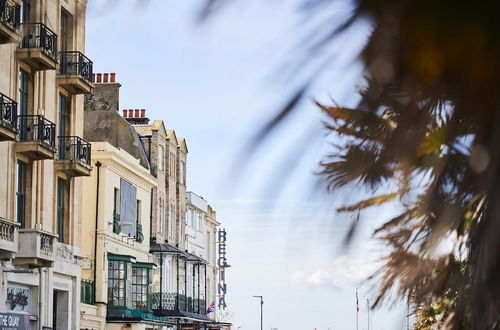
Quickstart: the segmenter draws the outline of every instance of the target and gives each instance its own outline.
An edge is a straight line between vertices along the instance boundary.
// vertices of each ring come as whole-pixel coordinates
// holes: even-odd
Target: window
[[[70,132],[70,114],[71,102],[70,98],[62,94],[59,94],[59,100],[58,123],[58,132],[59,136],[67,136],[71,135]]]
[[[194,214],[194,210],[190,208],[187,211],[187,215],[186,219],[187,225],[192,227],[193,226]]]
[[[169,158],[169,175],[171,178],[175,178],[176,174],[175,171],[175,160],[174,153],[171,152]]]
[[[29,99],[28,101],[29,92],[28,87],[29,77],[28,73],[24,70],[20,68],[19,75],[19,95],[18,114],[21,115],[27,115],[28,113],[28,105]]]
[[[166,259],[164,259],[163,262],[161,272],[162,270],[162,280],[161,287],[163,292],[170,292],[170,280],[169,282],[170,276],[170,260]]]
[[[140,217],[141,219],[141,202],[142,201],[138,200],[136,202],[136,222],[137,224],[141,224]]]
[[[93,304],[93,281],[83,280],[81,280],[81,302],[87,304]]]
[[[150,269],[141,266],[141,264],[137,264],[132,266],[132,304],[134,308],[141,310],[148,310],[150,309],[148,301],[148,297],[150,293]]]
[[[136,233],[135,238],[138,243],[142,243],[144,240],[144,236],[142,228],[141,220],[141,214],[142,210],[141,206],[141,202],[142,201],[138,200],[136,202]]]
[[[28,23],[30,22],[31,10],[31,5],[30,0],[22,0],[21,3],[21,23]]]
[[[207,231],[207,236],[206,234],[207,240],[206,248],[207,252],[207,260],[210,261],[211,259],[211,236],[210,231]]]
[[[201,212],[196,212],[196,217],[195,228],[199,231],[201,231],[202,227],[203,217],[203,213]]]
[[[69,186],[67,181],[61,178],[57,178],[57,225],[56,232],[59,236],[58,237],[58,241],[63,243],[68,242],[68,238],[67,229],[69,222],[68,210],[69,206]]]
[[[126,307],[127,289],[127,267],[128,263],[122,260],[108,260],[108,304],[113,306],[117,306]]]
[[[179,177],[180,183],[185,184],[185,162],[183,161],[180,162],[179,173]]]
[[[17,188],[16,195],[17,217],[17,221],[23,229],[26,225],[26,184],[27,164],[21,161],[17,161]]]
[[[160,196],[159,201],[158,219],[157,224],[157,232],[161,233],[163,232],[164,210],[164,202]]]
[[[159,170],[164,170],[164,150],[163,146],[159,146],[158,151],[158,164]]]
[[[63,10],[61,10],[61,20],[60,33],[61,47],[61,51],[65,51],[69,50],[70,43],[70,39],[69,39],[71,35],[70,30],[70,25],[71,20],[70,15]]]
[[[120,191],[118,188],[114,188],[114,197],[113,204],[114,202],[113,212],[116,214],[120,214]]]
[[[172,204],[170,204],[169,212],[168,217],[169,215],[169,235],[170,237],[174,237],[174,232],[175,228],[174,223],[174,205]]]

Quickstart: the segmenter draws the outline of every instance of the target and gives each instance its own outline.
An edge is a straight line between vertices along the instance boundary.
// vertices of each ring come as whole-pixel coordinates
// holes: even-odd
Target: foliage
[[[324,176],[331,190],[348,185],[366,186],[377,196],[343,207],[339,211],[356,212],[367,207],[398,201],[405,211],[386,222],[373,233],[392,247],[384,265],[372,278],[379,280],[379,292],[374,304],[379,304],[392,292],[412,300],[417,306],[427,306],[418,312],[419,329],[438,327],[454,329],[500,329],[500,290],[498,286],[498,276],[500,269],[500,205],[497,201],[500,197],[500,61],[500,30],[497,24],[500,7],[499,2],[439,1],[420,0],[392,1],[359,0],[351,22],[361,17],[371,17],[375,27],[362,54],[366,69],[366,84],[361,92],[362,100],[355,109],[317,104],[328,117],[327,128],[341,141],[322,163]],[[443,242],[451,242],[454,246],[438,263],[431,258]],[[396,192],[387,190],[394,185],[398,187]],[[326,5],[331,1],[315,1]]]
[[[458,0],[353,0],[355,8],[350,18],[332,28],[321,21],[314,32],[316,41],[308,56],[324,53],[339,34],[349,32],[349,28],[359,20],[370,20],[373,24],[373,30],[360,56],[365,68],[366,79],[359,104],[352,109],[324,104],[317,104],[329,119],[326,125],[338,142],[322,162],[322,175],[333,194],[341,187],[354,185],[368,188],[374,194],[370,198],[342,207],[339,211],[357,213],[366,208],[387,203],[400,203],[403,213],[385,222],[373,235],[385,241],[391,249],[383,267],[371,277],[380,281],[379,292],[373,305],[378,305],[393,292],[412,301],[417,306],[423,306],[419,311],[420,328],[467,329],[500,329],[500,287],[497,282],[500,269],[500,32],[497,21],[500,16],[500,2],[495,0],[476,1]],[[264,129],[264,133],[270,131],[289,114],[306,94],[308,82]],[[338,0],[301,0],[309,18],[330,6],[334,8]],[[437,262],[432,257],[442,242],[452,242],[453,248]],[[222,1],[209,0],[204,14],[221,5]]]

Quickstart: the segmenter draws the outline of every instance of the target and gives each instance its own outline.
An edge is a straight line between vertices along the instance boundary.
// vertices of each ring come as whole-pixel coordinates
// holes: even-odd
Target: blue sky
[[[370,297],[370,285],[358,283],[374,269],[384,249],[369,239],[370,231],[386,216],[395,211],[390,208],[363,213],[362,227],[348,252],[341,248],[342,238],[352,219],[335,214],[335,206],[356,201],[360,192],[347,189],[333,201],[331,197],[317,192],[316,181],[317,162],[328,149],[319,111],[309,102],[313,98],[328,102],[332,99],[343,105],[354,105],[357,99],[355,87],[360,84],[361,68],[354,58],[369,33],[369,24],[359,24],[322,54],[337,55],[308,93],[308,100],[302,103],[299,111],[286,120],[252,156],[242,152],[250,139],[315,69],[314,61],[296,75],[290,77],[291,59],[304,52],[302,32],[313,27],[296,8],[294,1],[241,0],[233,2],[202,25],[196,24],[194,15],[202,0],[151,0],[139,9],[135,1],[91,1],[87,15],[87,54],[94,62],[94,72],[115,72],[122,87],[120,93],[120,109],[145,108],[149,119],[161,119],[180,136],[185,137],[188,145],[188,188],[206,198],[218,212],[218,217],[228,232],[228,256],[232,267],[227,275],[228,291],[227,303],[235,329],[259,329],[259,303],[252,295],[264,295],[264,327],[289,330],[318,329],[355,329],[355,287],[360,286],[360,329],[366,329],[366,298]],[[403,329],[405,308],[398,305],[390,309],[386,307],[371,313],[373,329]],[[336,10],[342,14],[349,10],[348,1],[340,1]]]

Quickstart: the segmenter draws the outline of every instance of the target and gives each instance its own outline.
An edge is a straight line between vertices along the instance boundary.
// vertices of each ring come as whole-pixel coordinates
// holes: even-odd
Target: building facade
[[[92,143],[94,150],[92,161],[96,169],[91,176],[84,181],[84,217],[95,221],[87,221],[83,226],[83,235],[88,238],[82,246],[82,252],[86,262],[82,270],[82,280],[85,281],[82,300],[81,326],[90,329],[138,329],[163,328],[173,324],[171,320],[154,315],[151,302],[153,270],[158,267],[151,260],[149,250],[153,194],[158,189],[147,154],[139,137],[133,127],[118,114],[120,84],[116,83],[114,74],[97,74],[95,80],[95,91],[85,99],[85,124],[84,135]]]
[[[82,178],[90,175],[92,168],[90,163],[91,147],[83,138],[83,95],[92,92],[92,62],[84,55],[85,41],[85,15],[87,0],[49,1],[27,0],[19,1],[3,0],[0,4],[0,142],[0,267],[0,316],[18,317],[17,328],[48,329],[80,329],[80,279],[82,204]]]

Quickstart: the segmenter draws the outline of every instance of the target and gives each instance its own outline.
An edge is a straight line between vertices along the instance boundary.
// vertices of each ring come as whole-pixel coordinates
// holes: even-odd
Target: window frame
[[[120,307],[127,308],[127,289],[128,267],[128,262],[123,260],[119,260],[112,258],[108,257],[108,279],[107,283],[108,291],[108,305],[115,307]],[[114,287],[116,281],[117,284],[123,283],[123,288],[122,290],[118,284],[118,289]],[[119,268],[111,267],[111,265],[123,265],[123,269]],[[123,277],[120,277],[120,272],[123,271]],[[117,300],[117,304],[114,303],[115,296]],[[118,292],[117,297],[113,292]],[[118,277],[113,276],[118,273]],[[122,302],[123,300],[123,304],[119,304]]]
[[[151,289],[152,281],[151,266],[139,263],[137,263],[132,265],[132,289],[131,293],[132,301],[132,307],[139,310],[147,311],[151,311],[151,301],[150,297],[152,292],[152,287]],[[138,284],[138,278],[142,279]],[[140,296],[140,299],[137,298]]]
[[[17,160],[16,170],[17,174],[16,192],[16,220],[20,225],[21,229],[26,227],[26,193],[27,187],[26,183],[27,175],[27,168],[28,164],[20,160]]]

